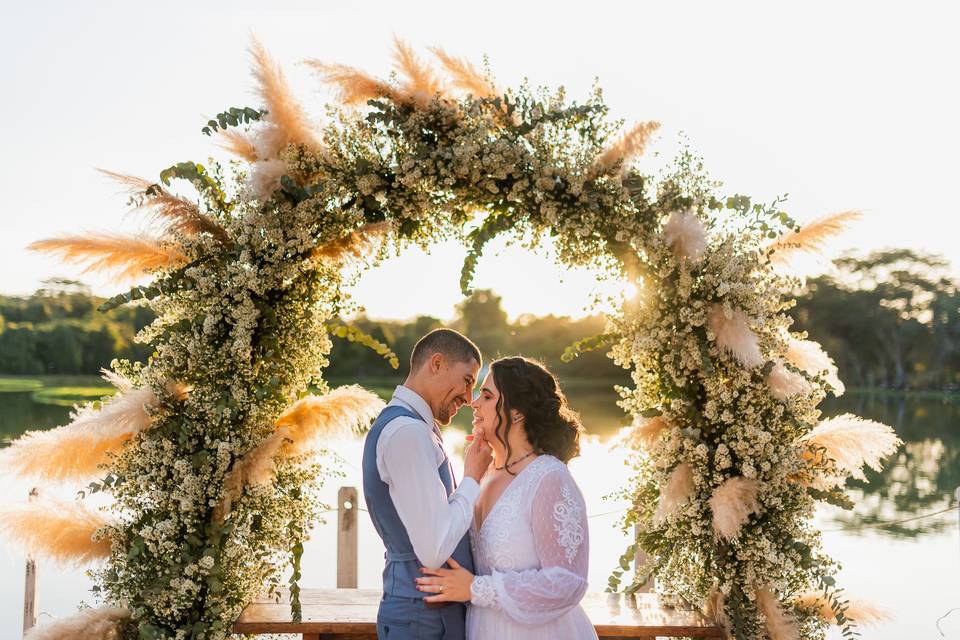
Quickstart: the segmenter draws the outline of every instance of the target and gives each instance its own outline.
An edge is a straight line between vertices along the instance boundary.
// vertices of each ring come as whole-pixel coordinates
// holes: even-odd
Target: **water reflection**
[[[824,406],[826,416],[849,412],[893,425],[906,444],[891,459],[882,473],[868,473],[868,482],[849,485],[857,506],[851,513],[828,507],[818,509],[817,524],[825,530],[824,551],[844,563],[837,580],[854,596],[892,611],[895,621],[867,634],[879,640],[896,640],[917,637],[917,628],[934,629],[934,621],[957,602],[956,559],[956,511],[941,517],[905,523],[894,528],[865,530],[861,527],[930,512],[949,504],[951,494],[960,481],[960,403],[913,396],[850,394]],[[601,591],[628,540],[614,525],[626,504],[601,498],[625,483],[630,472],[621,449],[610,451],[608,439],[620,429],[622,415],[612,389],[598,381],[590,386],[568,386],[567,394],[592,436],[584,439],[582,456],[571,462],[571,470],[587,499],[590,519],[591,554],[589,582],[591,591]],[[27,430],[63,424],[68,420],[68,409],[34,403],[30,393],[0,393],[0,438],[14,438]],[[40,567],[41,609],[57,618],[72,613],[80,600],[91,601],[91,584],[81,570],[66,570],[46,563]],[[336,565],[330,553],[337,545],[336,517],[331,514],[324,523],[318,523],[306,548],[303,561],[304,585],[329,588],[336,584]],[[7,577],[0,581],[0,637],[10,637],[21,622],[23,556],[18,551],[0,546],[0,572]],[[365,516],[359,528],[358,577],[361,588],[378,588],[382,569],[382,544]],[[359,460],[362,443],[358,440],[343,443],[335,448],[343,460],[344,477],[326,485],[320,498],[334,505],[338,486],[360,486]],[[459,477],[465,436],[470,424],[470,411],[459,411],[454,424],[461,430],[444,433]],[[1,505],[24,500],[31,486],[3,476]],[[70,500],[72,487],[63,487],[60,498]],[[883,558],[883,571],[878,571],[878,558]],[[387,395],[393,389],[377,388]],[[839,632],[827,638],[840,640]]]
[[[43,429],[65,424],[69,418],[69,408],[55,405],[37,403],[33,400],[31,392],[0,392],[0,442],[15,439],[27,430]]]
[[[960,399],[954,399],[901,394],[857,393],[852,392],[838,399],[830,399],[822,405],[826,417],[848,412],[893,426],[905,444],[886,461],[882,472],[866,469],[866,481],[851,480],[847,485],[855,504],[854,509],[848,512],[836,511],[831,518],[836,525],[855,530],[864,527],[874,527],[881,523],[903,520],[945,509],[955,503],[954,492],[960,484]],[[944,515],[880,527],[873,530],[895,537],[914,537],[943,531],[957,525],[955,512]]]

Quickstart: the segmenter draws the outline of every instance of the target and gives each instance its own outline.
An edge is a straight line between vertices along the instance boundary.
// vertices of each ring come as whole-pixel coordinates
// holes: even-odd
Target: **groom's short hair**
[[[477,361],[478,365],[482,365],[482,359],[480,351],[477,346],[464,335],[454,330],[445,328],[440,328],[432,331],[423,336],[415,345],[411,354],[410,365],[411,373],[420,369],[434,353],[440,353],[447,357],[451,362],[468,362],[472,359]]]

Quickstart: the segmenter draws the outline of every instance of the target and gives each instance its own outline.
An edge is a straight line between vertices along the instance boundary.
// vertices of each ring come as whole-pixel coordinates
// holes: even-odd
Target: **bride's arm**
[[[546,474],[535,493],[531,507],[531,518],[535,545],[541,568],[523,571],[494,572],[491,576],[476,576],[471,586],[472,605],[499,609],[518,622],[528,624],[541,624],[561,616],[579,603],[587,589],[589,546],[585,505],[582,495],[567,470],[563,468]]]

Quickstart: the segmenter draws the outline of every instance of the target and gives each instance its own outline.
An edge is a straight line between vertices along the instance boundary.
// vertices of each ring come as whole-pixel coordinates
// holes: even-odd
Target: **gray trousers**
[[[465,603],[449,603],[443,607],[430,607],[421,599],[384,595],[381,601],[377,617],[377,640],[465,640],[465,627],[466,607]]]

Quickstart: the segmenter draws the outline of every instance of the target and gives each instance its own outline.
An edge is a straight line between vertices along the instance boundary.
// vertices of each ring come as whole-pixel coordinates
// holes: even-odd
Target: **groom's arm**
[[[417,557],[425,567],[440,568],[450,557],[469,527],[472,520],[474,505],[479,495],[479,484],[472,478],[467,477],[449,497],[438,473],[440,462],[436,446],[430,433],[421,423],[398,418],[385,428],[378,443],[378,469],[383,480],[388,484],[390,496],[406,529]]]

